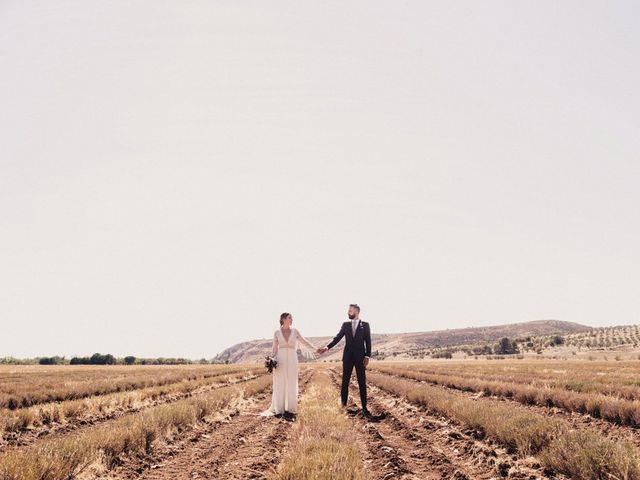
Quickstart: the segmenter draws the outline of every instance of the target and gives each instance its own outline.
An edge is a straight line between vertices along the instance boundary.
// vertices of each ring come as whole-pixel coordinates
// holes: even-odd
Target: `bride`
[[[273,372],[272,402],[269,408],[261,413],[262,416],[284,415],[286,417],[293,417],[297,412],[298,380],[298,360],[297,349],[299,348],[306,358],[315,359],[316,347],[303,337],[297,329],[291,327],[293,320],[291,313],[282,313],[280,317],[280,328],[274,332],[273,340],[272,357],[277,360],[277,365]]]

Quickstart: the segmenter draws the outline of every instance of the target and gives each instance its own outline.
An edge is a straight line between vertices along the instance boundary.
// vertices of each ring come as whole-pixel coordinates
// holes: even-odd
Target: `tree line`
[[[64,356],[47,356],[23,359],[8,357],[0,358],[0,364],[26,365],[30,364],[51,365],[177,365],[229,363],[212,360],[208,360],[204,358],[197,360],[182,358],[167,358],[163,357],[153,358],[139,358],[134,356],[116,357],[111,354],[94,353],[92,356],[75,356],[68,359]]]

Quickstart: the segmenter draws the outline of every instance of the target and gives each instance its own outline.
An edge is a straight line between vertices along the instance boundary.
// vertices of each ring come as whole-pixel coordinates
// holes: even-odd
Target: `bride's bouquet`
[[[272,358],[273,357],[266,356],[265,359],[265,368],[267,369],[268,373],[272,373],[275,368],[276,368],[278,363],[276,359]]]

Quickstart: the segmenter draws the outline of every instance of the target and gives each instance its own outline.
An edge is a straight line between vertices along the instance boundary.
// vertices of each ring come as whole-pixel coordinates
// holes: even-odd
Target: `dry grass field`
[[[300,409],[296,422],[258,416],[270,403],[271,379],[260,365],[109,366],[0,366],[0,480],[131,479],[366,479],[536,479],[640,479],[640,362],[536,359],[412,362],[372,362],[368,371],[370,409],[385,416],[374,420],[363,418],[352,404],[347,412],[338,407],[339,363],[304,364],[300,373]],[[357,387],[353,382],[350,396],[358,402]]]

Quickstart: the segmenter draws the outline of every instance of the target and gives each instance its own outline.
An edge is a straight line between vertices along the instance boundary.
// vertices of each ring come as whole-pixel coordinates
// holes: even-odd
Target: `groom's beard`
[[[354,315],[348,315],[348,318],[352,320],[356,318],[356,316]]]

